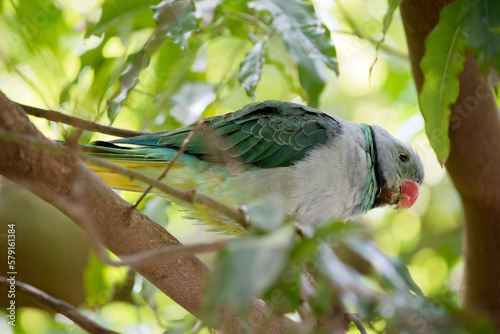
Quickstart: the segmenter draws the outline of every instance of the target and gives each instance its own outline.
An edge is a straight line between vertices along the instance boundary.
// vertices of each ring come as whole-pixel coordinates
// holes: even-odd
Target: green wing
[[[342,133],[342,129],[338,121],[332,117],[317,110],[298,104],[272,100],[262,102],[252,103],[235,112],[206,119],[201,128],[197,130],[188,145],[185,152],[194,155],[203,160],[214,162],[227,162],[231,157],[239,163],[250,164],[264,168],[281,167],[288,166],[303,158],[309,149],[323,144]],[[178,149],[195,125],[193,124],[175,130],[148,135],[116,140],[111,143],[117,144],[128,144],[152,147],[158,147]]]

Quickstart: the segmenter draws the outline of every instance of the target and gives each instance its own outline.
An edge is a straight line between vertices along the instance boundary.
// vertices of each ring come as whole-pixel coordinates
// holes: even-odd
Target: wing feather
[[[317,110],[298,104],[271,100],[250,104],[235,112],[206,119],[204,124],[194,135],[184,153],[193,155],[203,160],[223,163],[228,155],[236,159],[238,163],[249,164],[264,168],[288,166],[303,158],[311,148],[326,144],[330,140],[335,140],[342,132],[341,123],[334,118]],[[163,148],[179,149],[184,141],[196,124],[192,124],[175,130],[148,135],[116,140],[112,144],[123,144]]]

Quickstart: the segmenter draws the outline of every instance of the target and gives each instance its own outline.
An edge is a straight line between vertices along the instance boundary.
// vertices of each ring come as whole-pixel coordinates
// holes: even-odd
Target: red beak
[[[413,206],[417,200],[419,195],[419,187],[415,182],[408,180],[403,183],[403,184],[400,189],[401,198],[397,204],[397,208],[409,208]]]

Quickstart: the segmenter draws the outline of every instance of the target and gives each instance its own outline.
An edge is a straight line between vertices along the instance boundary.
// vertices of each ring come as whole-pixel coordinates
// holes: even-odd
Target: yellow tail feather
[[[107,184],[112,188],[117,190],[138,191],[144,191],[145,189],[132,181],[127,177],[120,174],[101,167],[89,164],[88,167],[95,173]],[[153,167],[160,168],[167,166],[165,163],[138,162],[112,161],[112,162],[124,167],[131,168]]]

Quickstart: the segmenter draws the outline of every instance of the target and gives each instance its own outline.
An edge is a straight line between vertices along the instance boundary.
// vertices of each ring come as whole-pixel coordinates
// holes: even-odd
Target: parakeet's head
[[[392,137],[387,131],[375,125],[372,130],[378,165],[376,169],[378,176],[380,187],[374,206],[389,205],[395,204],[397,208],[409,208],[415,203],[418,197],[420,188],[423,182],[424,176],[423,166],[419,156],[415,150]]]

